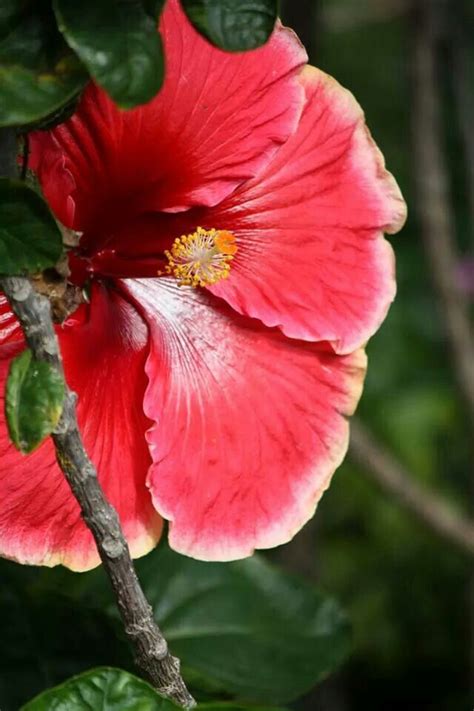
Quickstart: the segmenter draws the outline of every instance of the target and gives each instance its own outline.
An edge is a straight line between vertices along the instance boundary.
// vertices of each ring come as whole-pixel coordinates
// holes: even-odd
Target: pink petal
[[[394,179],[385,169],[383,159],[365,125],[363,112],[351,94],[330,77],[309,66],[301,76],[307,95],[307,103],[298,130],[259,175],[239,188],[223,203],[199,218],[202,225],[231,230],[238,239],[239,249],[229,279],[212,287],[211,292],[227,300],[238,312],[261,319],[267,326],[279,326],[285,334],[293,338],[331,341],[336,352],[348,353],[363,344],[379,327],[395,294],[395,274],[392,248],[383,238],[382,232],[397,232],[405,222],[406,208]]]
[[[16,318],[10,308],[8,301],[4,295],[0,292],[0,347],[1,347],[8,343],[22,340],[21,330]]]
[[[305,98],[296,76],[306,60],[305,51],[291,31],[279,26],[266,46],[248,53],[226,53],[212,46],[198,34],[187,19],[176,0],[168,0],[161,22],[166,61],[166,81],[158,96],[145,106],[127,112],[119,111],[101,89],[91,85],[86,91],[74,117],[49,133],[32,133],[32,166],[38,171],[44,192],[54,211],[70,227],[81,230],[95,228],[96,247],[108,237],[102,230],[113,220],[120,225],[125,216],[151,210],[180,211],[194,205],[214,205],[233,191],[238,184],[252,176],[267,163],[276,150],[296,128]],[[61,168],[65,175],[64,185],[59,189],[58,176]],[[76,208],[71,210],[71,198]]]
[[[363,350],[349,356],[336,356],[328,346],[294,341],[254,320],[237,315],[226,304],[203,291],[177,287],[171,279],[126,281],[124,287],[142,308],[150,329],[152,346],[146,369],[150,380],[145,399],[145,411],[156,423],[147,434],[154,463],[148,481],[156,509],[170,521],[170,543],[175,550],[205,560],[232,560],[250,555],[255,548],[267,548],[287,542],[314,513],[315,507],[345,453],[348,440],[347,415],[352,413],[360,395],[366,366]]]
[[[100,479],[108,497],[117,508],[133,555],[137,557],[149,551],[160,537],[161,519],[155,514],[144,480],[151,462],[144,435],[150,424],[143,412],[142,401],[146,383],[144,368],[147,352],[147,328],[134,309],[114,292],[108,292],[102,287],[94,287],[89,315],[85,307],[78,311],[59,333],[69,385],[79,394],[78,416],[86,448],[98,470]],[[80,511],[56,462],[52,443],[49,439],[33,454],[23,457],[9,442],[3,412],[3,394],[10,358],[15,354],[11,345],[2,345],[0,353],[0,554],[20,562],[52,566],[60,563],[76,570],[84,570],[96,566],[99,561],[92,537],[80,517]],[[21,342],[16,344],[16,353],[22,348]]]

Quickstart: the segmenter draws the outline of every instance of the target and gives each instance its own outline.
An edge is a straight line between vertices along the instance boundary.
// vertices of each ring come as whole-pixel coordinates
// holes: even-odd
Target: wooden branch
[[[440,89],[440,65],[437,61],[437,51],[440,40],[444,34],[446,25],[453,15],[452,3],[448,0],[418,0],[413,59],[413,148],[415,160],[414,166],[418,200],[419,218],[441,315],[444,320],[460,394],[465,404],[469,424],[468,431],[471,444],[474,436],[474,337],[470,319],[469,304],[456,282],[456,269],[458,261],[458,251],[453,210],[449,192],[449,168],[444,147]],[[468,617],[470,648],[470,681],[474,680],[474,571],[471,570],[468,594]],[[474,513],[474,470],[471,465],[468,493],[471,509]],[[466,130],[472,131],[472,127],[467,125]]]
[[[456,283],[456,270],[458,259],[454,220],[449,193],[447,162],[443,148],[443,135],[440,112],[439,79],[435,58],[437,31],[433,0],[421,0],[417,17],[413,67],[414,90],[413,95],[413,140],[414,168],[418,200],[417,204],[420,224],[441,314],[445,321],[446,331],[453,356],[458,384],[472,424],[474,426],[474,337],[470,321],[469,306]]]
[[[363,28],[372,23],[389,22],[408,13],[410,6],[410,0],[366,0],[363,2],[359,2],[347,3],[349,2],[337,3],[325,3],[323,11],[321,12],[323,25],[331,32],[337,33],[358,30]]]
[[[2,277],[0,281],[0,288],[6,296],[22,327],[26,342],[36,359],[50,363],[64,379],[66,392],[63,412],[59,423],[52,436],[56,450],[58,462],[80,506],[84,521],[93,534],[104,568],[110,580],[126,634],[133,648],[137,666],[159,692],[186,709],[194,708],[196,703],[188,691],[180,673],[180,661],[170,654],[165,638],[154,620],[152,610],[139,583],[117,513],[106,498],[98,480],[95,469],[85,451],[78,427],[76,413],[76,395],[70,391],[66,384],[58,342],[52,321],[50,304],[47,298],[36,293],[29,279],[25,277]],[[8,154],[16,142],[11,140],[12,131],[0,131],[0,147],[6,149],[0,152],[0,174],[15,174],[15,163]]]
[[[474,88],[472,82],[472,61],[468,46],[470,39],[469,32],[462,23],[462,17],[460,17],[450,38],[450,44],[453,64],[452,79],[461,139],[464,151],[464,159],[471,223],[471,236],[474,238]],[[474,239],[470,243],[474,248]]]
[[[474,522],[457,511],[442,498],[422,486],[416,481],[416,477],[398,462],[392,454],[378,442],[363,424],[355,418],[351,425],[351,440],[349,452],[353,459],[379,487],[398,503],[413,514],[437,535],[452,544],[465,553],[474,556]]]

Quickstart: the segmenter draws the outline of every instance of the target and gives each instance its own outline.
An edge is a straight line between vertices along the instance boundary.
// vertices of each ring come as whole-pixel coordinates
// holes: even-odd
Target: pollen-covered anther
[[[174,242],[170,250],[165,252],[168,262],[166,273],[174,276],[180,286],[208,286],[228,277],[230,272],[231,262],[238,249],[235,236],[230,231],[213,229],[207,230],[199,226],[194,233],[178,237]]]

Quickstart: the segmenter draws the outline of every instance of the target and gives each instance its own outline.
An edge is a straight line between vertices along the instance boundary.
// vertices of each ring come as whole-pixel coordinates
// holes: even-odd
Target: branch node
[[[16,280],[11,279],[11,287],[10,291],[9,298],[19,303],[23,302],[27,300],[31,292],[31,285],[26,279]]]
[[[103,540],[102,548],[105,553],[109,559],[113,560],[119,558],[125,551],[123,542],[117,539],[110,537]]]

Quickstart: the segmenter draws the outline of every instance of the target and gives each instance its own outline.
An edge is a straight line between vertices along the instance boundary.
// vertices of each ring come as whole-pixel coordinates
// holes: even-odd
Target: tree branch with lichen
[[[418,215],[440,313],[444,321],[447,339],[452,353],[455,374],[458,381],[459,390],[472,426],[474,426],[474,334],[470,320],[469,305],[457,285],[456,270],[458,259],[455,222],[449,192],[448,170],[443,144],[441,102],[435,50],[443,18],[438,12],[437,4],[423,0],[419,3],[414,46],[413,69],[414,92],[413,135],[414,173],[418,199]]]

